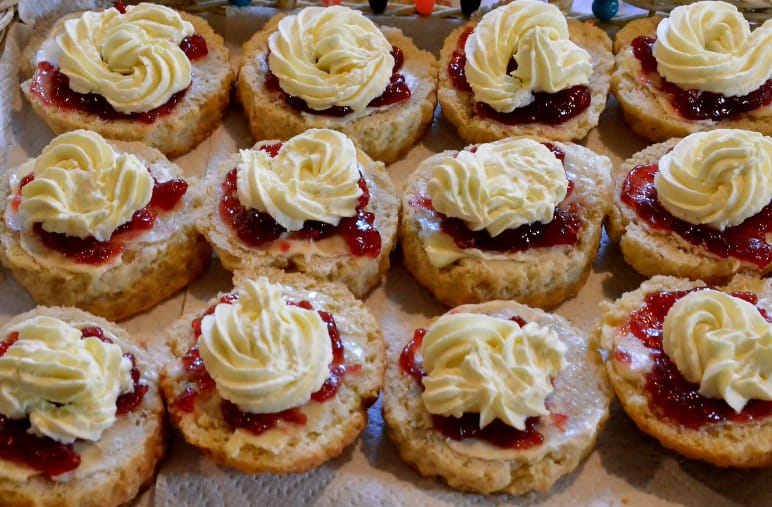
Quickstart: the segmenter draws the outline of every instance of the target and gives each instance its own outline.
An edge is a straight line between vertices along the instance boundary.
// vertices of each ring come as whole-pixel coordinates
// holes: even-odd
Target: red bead
[[[422,15],[431,15],[432,11],[435,4],[435,0],[416,0],[415,4],[417,12]]]

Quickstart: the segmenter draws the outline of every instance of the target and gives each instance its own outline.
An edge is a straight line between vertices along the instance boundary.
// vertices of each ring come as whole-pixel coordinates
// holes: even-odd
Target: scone
[[[233,74],[229,61],[229,53],[222,39],[202,18],[161,6],[146,3],[124,7],[118,3],[116,7],[65,18],[56,23],[36,51],[34,74],[22,83],[22,90],[36,112],[55,134],[78,129],[91,129],[109,138],[127,141],[140,141],[161,151],[172,158],[189,151],[208,136],[219,124],[229,100]]]
[[[446,151],[429,157],[411,174],[404,186],[399,236],[405,267],[441,302],[449,306],[499,299],[512,299],[528,305],[549,308],[576,294],[585,281],[598,250],[603,221],[611,205],[611,161],[577,144],[556,142],[545,144],[526,138],[510,138],[490,143],[470,146],[461,151]]]
[[[711,288],[703,282],[664,276],[653,277],[636,290],[626,293],[615,302],[606,304],[598,327],[601,343],[607,354],[606,366],[617,395],[624,409],[642,431],[656,438],[663,445],[689,458],[704,460],[714,465],[746,468],[772,465],[772,378],[769,358],[772,348],[772,281],[739,274],[725,287]]]
[[[769,237],[772,220],[772,138],[754,132],[739,130],[718,129],[692,134],[682,139],[674,139],[650,146],[637,153],[614,170],[614,204],[607,226],[610,239],[619,242],[625,261],[644,276],[663,274],[717,282],[726,281],[739,271],[763,275],[772,272],[772,242]]]
[[[158,386],[158,372],[148,353],[133,342],[131,337],[119,326],[77,309],[58,307],[39,307],[11,319],[0,331],[0,423],[0,504],[6,507],[108,507],[128,504],[140,490],[151,483],[157,466],[165,451],[165,412]]]
[[[263,141],[226,159],[208,173],[203,217],[198,223],[199,230],[207,237],[225,268],[232,271],[264,266],[305,273],[321,279],[343,282],[358,297],[364,296],[379,280],[389,267],[389,255],[395,244],[399,210],[397,193],[381,162],[375,162],[342,133],[328,129],[311,129],[286,141]]]
[[[38,304],[78,307],[112,320],[122,319],[157,304],[199,276],[210,263],[212,249],[195,228],[195,214],[202,201],[196,182],[185,182],[181,169],[156,150],[139,143],[109,142],[92,131],[78,130],[57,136],[37,157],[5,172],[0,179],[0,195],[5,200],[0,232],[0,261],[29,292]]]
[[[715,128],[745,129],[772,135],[772,52],[768,49],[772,43],[772,19],[751,32],[748,22],[733,4],[727,2],[701,1],[677,7],[665,19],[656,17],[633,20],[620,29],[615,38],[616,65],[611,82],[612,91],[621,105],[625,120],[633,131],[650,141],[657,142]]]
[[[389,435],[396,444],[402,458],[426,477],[438,476],[454,488],[471,492],[521,494],[533,491],[546,491],[561,477],[575,469],[593,447],[599,432],[608,416],[612,391],[605,374],[600,354],[594,345],[563,318],[510,301],[493,301],[481,304],[460,306],[434,320],[426,329],[418,329],[398,358],[390,352],[383,398],[383,413]]]
[[[304,275],[269,269],[237,274],[235,291],[212,300],[208,310],[183,316],[169,331],[168,343],[175,357],[162,371],[161,384],[171,418],[186,440],[215,462],[231,466],[247,473],[288,473],[308,470],[340,454],[367,425],[367,408],[377,399],[383,380],[385,346],[378,323],[365,307],[341,284],[320,281]]]
[[[473,21],[456,29],[446,38],[440,54],[438,95],[442,113],[456,128],[460,137],[468,143],[488,142],[506,137],[522,135],[539,136],[560,141],[581,140],[598,122],[599,116],[605,107],[613,64],[610,39],[603,30],[591,24],[566,19],[556,6],[533,0],[518,0],[489,11],[479,22]]]
[[[398,159],[417,141],[431,122],[436,104],[437,64],[433,55],[416,47],[413,41],[396,28],[378,27],[360,13],[346,6],[308,7],[289,15],[280,14],[272,19],[243,46],[243,64],[239,70],[237,90],[255,140],[287,139],[310,128],[330,128],[342,131],[372,158],[388,163]]]

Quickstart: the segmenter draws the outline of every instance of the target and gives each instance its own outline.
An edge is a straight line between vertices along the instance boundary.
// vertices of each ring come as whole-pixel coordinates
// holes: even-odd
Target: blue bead
[[[597,18],[603,21],[610,21],[617,13],[619,8],[619,4],[617,0],[593,0],[592,5],[592,12]]]
[[[229,3],[236,6],[241,7],[248,6],[251,2],[251,0],[229,0]]]

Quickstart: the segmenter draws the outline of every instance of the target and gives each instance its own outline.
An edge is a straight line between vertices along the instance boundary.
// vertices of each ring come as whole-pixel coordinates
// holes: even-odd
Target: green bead
[[[593,14],[599,19],[603,21],[610,21],[617,13],[619,8],[619,4],[617,0],[593,0],[592,9]]]

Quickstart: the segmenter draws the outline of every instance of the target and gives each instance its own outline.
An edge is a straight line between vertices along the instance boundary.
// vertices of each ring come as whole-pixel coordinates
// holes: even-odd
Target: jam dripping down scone
[[[215,462],[231,466],[247,473],[288,473],[309,470],[338,455],[354,441],[367,424],[367,408],[376,401],[383,382],[385,345],[377,322],[365,307],[342,284],[320,281],[304,275],[268,269],[236,275],[236,289],[211,301],[208,309],[184,316],[169,331],[168,343],[175,357],[162,371],[161,384],[171,418],[186,440]]]
[[[641,430],[657,439],[663,445],[689,458],[702,460],[717,466],[746,468],[772,465],[772,370],[769,359],[772,349],[772,283],[768,280],[739,274],[725,287],[710,287],[703,282],[665,276],[655,276],[616,301],[605,305],[598,329],[601,346],[607,353],[606,366],[612,383],[623,408]]]
[[[613,63],[610,38],[603,30],[590,24],[567,19],[556,6],[533,0],[520,0],[496,8],[482,17],[454,30],[446,39],[440,55],[438,95],[443,114],[456,128],[460,137],[468,143],[488,142],[507,137],[523,135],[538,136],[560,141],[572,141],[581,139],[598,124],[600,113],[605,109]]]
[[[634,20],[619,30],[615,38],[616,67],[611,82],[612,90],[621,106],[626,122],[633,131],[650,141],[657,142],[715,128],[746,129],[772,136],[772,44],[772,19],[752,30],[748,22],[733,4],[719,1],[700,1],[677,7],[665,19],[657,17]]]
[[[228,158],[211,171],[207,181],[203,217],[198,224],[199,229],[209,240],[225,268],[232,271],[264,266],[305,273],[321,279],[343,282],[358,297],[362,297],[378,282],[389,266],[389,255],[396,241],[399,207],[397,193],[381,162],[375,162],[342,133],[328,129],[311,129],[286,141],[263,141]]]
[[[158,370],[146,351],[135,344],[127,332],[111,322],[74,308],[40,307],[11,319],[0,331],[0,460],[0,504],[9,507],[34,506],[47,507],[109,507],[129,504],[142,488],[150,485],[165,449],[165,410],[158,386]]]
[[[238,95],[244,108],[254,140],[275,139],[285,140],[310,128],[330,128],[343,132],[372,158],[389,163],[399,158],[419,139],[431,122],[436,104],[437,64],[433,55],[416,47],[413,41],[396,28],[378,27],[361,13],[347,7],[308,7],[289,15],[280,14],[272,19],[243,46],[243,62],[238,75]]]
[[[5,172],[0,180],[0,194],[5,200],[0,228],[0,259],[39,304],[55,306],[75,306],[112,320],[120,320],[157,304],[199,276],[210,263],[211,248],[195,227],[195,214],[202,201],[197,184],[184,180],[181,168],[171,163],[158,151],[139,143],[109,142],[92,131],[78,130],[59,135],[45,147],[39,156]]]
[[[78,129],[89,129],[111,139],[142,142],[172,157],[188,152],[209,135],[219,124],[230,99],[230,88],[234,77],[229,62],[229,53],[221,37],[201,18],[163,6],[146,3],[124,7],[119,1],[115,7],[68,16],[57,22],[43,40],[35,42],[29,49],[34,66],[21,88],[36,112],[55,134]]]
[[[441,478],[455,489],[488,494],[503,492],[516,495],[534,491],[546,491],[561,477],[573,471],[590,452],[608,415],[612,392],[596,347],[563,318],[510,301],[492,301],[481,304],[457,307],[433,321],[426,329],[417,329],[397,358],[397,351],[390,353],[383,396],[383,413],[389,435],[396,444],[403,460],[416,467],[423,476]]]
[[[460,151],[446,151],[426,158],[409,177],[403,189],[402,215],[399,234],[404,264],[420,283],[429,289],[439,301],[449,306],[500,299],[512,299],[528,305],[549,308],[576,294],[584,283],[599,247],[603,222],[611,204],[611,163],[608,158],[573,143],[544,143],[525,138],[510,138],[490,143],[470,146]]]
[[[608,236],[619,243],[626,262],[646,277],[661,274],[720,282],[726,281],[740,271],[764,276],[772,271],[772,138],[755,132],[732,129],[717,129],[692,134],[682,139],[674,139],[650,146],[639,152],[615,169],[614,205],[607,224]]]

